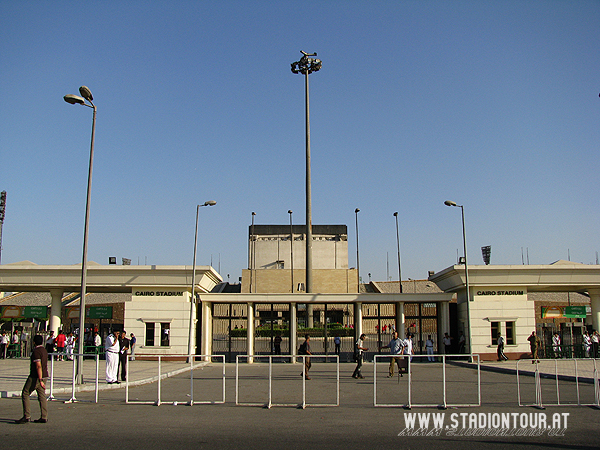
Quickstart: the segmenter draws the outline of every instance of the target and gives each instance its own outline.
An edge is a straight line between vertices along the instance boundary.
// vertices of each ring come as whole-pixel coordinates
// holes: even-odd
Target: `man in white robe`
[[[119,354],[120,349],[119,345],[118,332],[108,334],[105,343],[106,371],[106,380],[108,384],[112,384],[119,383],[117,375],[118,374]]]

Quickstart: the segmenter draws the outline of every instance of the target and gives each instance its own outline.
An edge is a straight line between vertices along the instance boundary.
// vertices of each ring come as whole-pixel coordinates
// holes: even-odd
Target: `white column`
[[[289,307],[290,311],[290,339],[289,343],[290,351],[290,356],[292,354],[291,363],[296,363],[297,347],[297,303],[290,303]]]
[[[58,333],[58,331],[61,327],[61,317],[63,290],[51,290],[50,292],[52,300],[51,305],[51,310],[49,320],[49,331],[54,331],[55,337]],[[80,323],[80,332],[83,337],[84,328]]]
[[[212,313],[211,302],[202,301],[200,302],[201,308],[201,345],[200,350],[203,355],[212,355]],[[206,357],[205,360],[209,360]]]
[[[395,320],[396,324],[395,324],[399,337],[403,339],[405,334],[405,319],[404,306],[404,302],[399,302],[395,304]]]
[[[354,308],[354,323],[355,335],[357,339],[363,332],[362,329],[362,302],[357,302],[353,304]]]
[[[438,305],[440,309],[438,320],[438,337],[437,335],[438,343],[438,351],[440,354],[445,352],[444,351],[442,340],[444,336],[444,333],[448,333],[450,336],[450,327],[449,306],[449,302],[439,302]]]
[[[589,289],[588,292],[590,296],[591,309],[592,321],[592,326],[594,330],[598,330],[600,333],[600,289]]]
[[[251,301],[247,305],[247,355],[254,355],[254,305]],[[248,363],[252,363],[254,358],[248,358]]]

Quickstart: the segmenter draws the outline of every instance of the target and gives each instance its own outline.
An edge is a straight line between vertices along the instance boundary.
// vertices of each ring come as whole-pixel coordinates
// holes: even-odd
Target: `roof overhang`
[[[585,292],[600,289],[600,265],[588,265],[562,262],[557,264],[545,265],[468,265],[469,286],[478,288],[490,286],[499,287],[505,286],[526,288],[527,292]],[[439,288],[446,292],[454,292],[465,289],[465,265],[453,265],[427,278],[437,284]]]
[[[166,266],[148,265],[143,266],[101,265],[94,263],[88,263],[86,279],[86,292],[99,292],[126,293],[137,287],[172,288],[191,289],[193,266]],[[65,292],[77,292],[81,287],[82,265],[60,265],[10,264],[0,266],[0,292],[40,292],[58,290]],[[214,286],[222,281],[221,277],[211,266],[196,266],[196,291],[204,292],[212,290]]]
[[[403,302],[407,303],[448,302],[452,301],[452,294],[446,293],[403,294],[357,293],[353,293],[341,294],[337,293],[329,294],[307,293],[281,294],[241,293],[203,293],[199,295],[202,301],[214,303],[253,303],[282,304],[286,303],[309,304],[334,304],[367,303],[371,304],[384,303],[398,303]]]

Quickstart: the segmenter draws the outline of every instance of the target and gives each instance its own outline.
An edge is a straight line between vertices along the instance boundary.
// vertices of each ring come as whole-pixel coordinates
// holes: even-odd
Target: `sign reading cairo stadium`
[[[509,296],[524,295],[526,291],[520,290],[511,290],[507,291],[501,290],[491,290],[481,291],[481,290],[476,292],[476,295],[481,296]]]
[[[184,295],[183,291],[135,291],[134,294],[136,296],[143,297],[164,296],[168,297],[177,296],[182,296]]]

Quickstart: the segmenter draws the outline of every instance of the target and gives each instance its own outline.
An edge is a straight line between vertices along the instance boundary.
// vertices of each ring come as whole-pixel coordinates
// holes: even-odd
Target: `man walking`
[[[39,405],[40,405],[41,417],[33,422],[38,423],[47,423],[48,419],[47,408],[47,400],[45,392],[45,381],[48,376],[47,362],[48,358],[48,354],[43,344],[44,340],[41,335],[35,335],[33,341],[35,347],[30,358],[30,373],[26,381],[22,391],[22,395],[23,417],[15,422],[18,424],[22,424],[30,422],[30,395],[34,390],[37,392]]]
[[[353,378],[358,379],[358,378],[363,379],[364,377],[361,372],[361,369],[363,361],[363,351],[367,351],[369,349],[364,347],[364,339],[366,339],[366,336],[363,332],[359,337],[355,344],[355,358],[357,365],[352,376]]]
[[[508,358],[504,353],[504,339],[500,333],[498,333],[497,338],[497,351],[498,361],[504,361],[508,360]]]
[[[305,336],[305,341],[301,345],[298,352],[299,355],[312,355],[310,348],[310,337],[307,333]],[[310,369],[312,365],[309,357],[305,357],[304,359],[305,369],[304,374],[306,381],[311,379],[308,374]],[[303,376],[302,372],[300,375]]]
[[[380,350],[383,348],[390,348],[390,355],[401,355],[403,352],[404,343],[399,337],[397,332],[392,332],[392,338],[388,345],[380,348]],[[386,377],[390,378],[394,376],[394,365],[398,365],[398,372],[402,377],[401,362],[401,357],[399,356],[397,357],[391,357],[389,367],[389,375]]]

